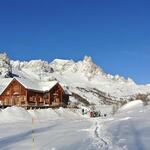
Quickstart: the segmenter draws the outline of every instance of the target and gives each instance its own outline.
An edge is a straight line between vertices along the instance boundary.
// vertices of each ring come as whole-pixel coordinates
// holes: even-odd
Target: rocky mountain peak
[[[90,79],[97,75],[104,75],[105,74],[103,70],[104,69],[102,69],[93,62],[92,57],[88,56],[85,56],[82,62],[82,70],[81,68],[82,72],[84,72],[86,76]]]
[[[10,63],[10,61],[6,53],[0,53],[0,60],[3,61],[8,64]]]
[[[93,63],[92,58],[91,56],[85,56],[83,60],[84,63]]]
[[[6,53],[1,53],[0,56],[0,76],[3,77],[9,77],[11,75],[12,69],[11,64],[10,66],[10,61]]]

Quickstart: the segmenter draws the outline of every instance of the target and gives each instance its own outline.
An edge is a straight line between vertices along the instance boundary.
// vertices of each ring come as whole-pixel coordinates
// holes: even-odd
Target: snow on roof
[[[2,93],[7,87],[11,82],[13,79],[14,78],[0,78],[0,96]]]
[[[41,81],[28,79],[22,78],[14,78],[18,81],[27,89],[38,91],[44,92],[48,91],[58,83],[57,81]]]
[[[14,77],[16,78],[6,78],[0,79],[0,94],[2,94],[2,93],[7,87],[11,82],[13,79],[15,79],[20,83],[27,89],[32,90],[44,92],[48,91],[55,86],[58,82],[56,81],[43,81],[33,80],[24,78]]]
[[[44,81],[46,82],[42,81],[44,82],[39,82],[39,84],[42,88],[43,91],[48,91],[54,87],[58,82],[59,81],[47,81],[49,82]]]

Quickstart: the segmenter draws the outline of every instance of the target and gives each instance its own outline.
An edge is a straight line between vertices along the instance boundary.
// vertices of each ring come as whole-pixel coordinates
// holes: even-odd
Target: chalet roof
[[[38,91],[44,92],[48,91],[58,83],[57,81],[47,81],[43,82],[45,81],[33,80],[22,78],[14,78],[19,82],[27,89]]]
[[[27,89],[37,91],[44,92],[48,91],[54,87],[58,82],[56,81],[44,81],[34,80],[23,78],[16,77],[14,78],[6,78],[0,79],[0,96],[2,93],[7,87],[11,82],[11,81],[15,79]]]

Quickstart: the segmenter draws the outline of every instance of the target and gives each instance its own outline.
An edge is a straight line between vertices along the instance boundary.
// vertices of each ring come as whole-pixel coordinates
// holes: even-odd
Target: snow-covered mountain
[[[143,94],[150,94],[150,85],[137,85],[131,78],[125,79],[124,77],[117,75],[114,76],[106,73],[104,71],[101,67],[99,67],[93,62],[91,57],[86,56],[82,61],[75,62],[72,60],[68,60],[56,59],[49,63],[50,62],[39,60],[23,61],[23,62],[18,60],[16,61],[11,60],[9,64],[9,59],[6,54],[1,54],[0,57],[0,71],[3,77],[9,75],[10,73],[16,76],[19,76],[23,78],[29,78],[35,80],[42,80],[46,81],[57,80],[71,92],[74,94],[74,97],[71,97],[72,101],[76,96],[84,99],[91,103],[106,103],[106,101],[111,102],[113,100],[129,99],[135,95],[140,93]]]

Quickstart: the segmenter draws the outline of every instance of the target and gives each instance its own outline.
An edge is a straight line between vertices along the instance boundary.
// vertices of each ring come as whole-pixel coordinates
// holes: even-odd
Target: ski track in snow
[[[106,150],[110,149],[109,148],[109,146],[107,142],[101,137],[100,138],[99,131],[99,127],[97,122],[96,121],[95,128],[95,134],[96,138],[101,139],[99,140],[103,142],[101,143],[103,143]]]
[[[124,149],[120,147],[116,144],[115,146],[113,143],[111,137],[107,132],[107,130],[105,128],[104,120],[108,120],[107,119],[103,119],[99,118],[98,119],[94,119],[94,123],[92,128],[93,130],[92,129],[93,134],[92,132],[93,136],[93,145],[96,145],[97,149],[100,150],[124,150]]]

